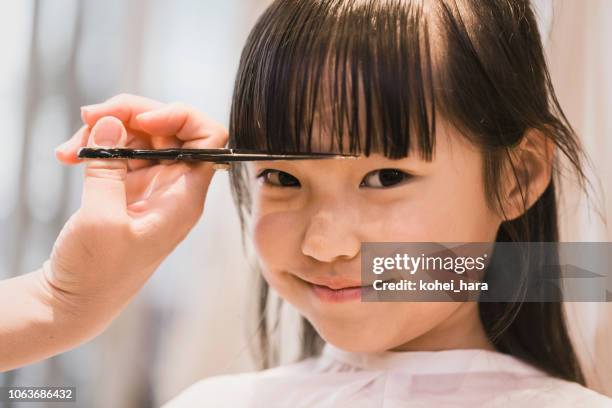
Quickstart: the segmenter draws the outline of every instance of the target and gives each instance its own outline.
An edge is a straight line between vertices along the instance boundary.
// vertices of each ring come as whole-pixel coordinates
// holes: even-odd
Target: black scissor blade
[[[79,158],[125,159],[173,160],[200,161],[222,162],[239,161],[280,160],[305,160],[316,159],[358,157],[355,155],[350,155],[330,153],[293,153],[273,154],[262,152],[246,150],[221,148],[217,149],[182,149],[178,148],[146,150],[140,149],[116,148],[96,148],[84,147],[79,150],[78,155]]]

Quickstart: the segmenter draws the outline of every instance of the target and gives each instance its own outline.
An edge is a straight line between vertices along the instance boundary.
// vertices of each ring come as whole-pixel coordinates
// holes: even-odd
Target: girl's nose
[[[350,209],[346,207],[341,208],[334,209],[320,209],[312,218],[306,229],[301,248],[302,253],[315,259],[322,262],[331,262],[343,259],[347,260],[353,258],[359,254],[361,243],[355,233],[356,223],[351,221]]]

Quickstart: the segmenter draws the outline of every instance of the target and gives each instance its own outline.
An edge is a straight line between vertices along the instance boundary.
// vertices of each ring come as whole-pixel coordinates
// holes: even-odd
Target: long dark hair
[[[251,33],[243,51],[237,76],[230,118],[230,147],[266,149],[273,152],[309,151],[314,134],[323,134],[331,140],[330,150],[366,154],[377,151],[391,158],[407,157],[411,146],[416,146],[421,159],[431,160],[435,144],[436,116],[442,117],[481,150],[484,160],[483,172],[489,205],[503,212],[500,190],[502,169],[507,165],[515,167],[511,151],[525,136],[527,130],[535,129],[553,142],[562,155],[556,155],[553,165],[554,178],[539,199],[518,218],[502,223],[496,241],[527,242],[554,242],[559,241],[556,184],[561,173],[560,156],[564,157],[583,190],[586,182],[582,167],[584,158],[575,133],[560,108],[551,83],[534,14],[528,0],[431,0],[277,0],[261,16]],[[562,302],[479,303],[479,312],[485,331],[498,350],[518,357],[557,377],[584,384],[585,380],[567,332]],[[263,368],[276,364],[278,350],[271,350],[269,343],[273,325],[269,320],[270,290],[264,279],[257,273],[259,289],[259,347]],[[250,214],[250,193],[243,166],[233,165],[231,175],[232,189],[244,230]],[[302,317],[302,358],[318,354],[323,342],[310,323]],[[345,135],[349,135],[349,147],[342,143]]]

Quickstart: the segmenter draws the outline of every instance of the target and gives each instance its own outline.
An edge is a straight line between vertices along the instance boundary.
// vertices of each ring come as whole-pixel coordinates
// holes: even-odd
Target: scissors
[[[97,148],[83,147],[78,152],[78,158],[124,159],[172,160],[187,161],[205,161],[215,163],[214,168],[228,170],[230,162],[256,161],[269,160],[300,160],[348,158],[355,158],[359,155],[349,154],[323,153],[294,153],[272,154],[260,151],[226,148],[200,149],[187,149],[177,148],[148,150],[144,149],[114,148]]]

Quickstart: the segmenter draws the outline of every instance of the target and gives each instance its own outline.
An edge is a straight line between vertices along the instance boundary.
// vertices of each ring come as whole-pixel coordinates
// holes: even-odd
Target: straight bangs
[[[286,0],[275,3],[261,16],[248,39],[242,55],[231,109],[229,147],[262,150],[272,153],[313,152],[328,152],[362,154],[378,153],[393,159],[406,157],[412,149],[417,149],[422,159],[431,161],[435,138],[435,103],[428,26],[422,1],[388,1]]]

